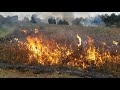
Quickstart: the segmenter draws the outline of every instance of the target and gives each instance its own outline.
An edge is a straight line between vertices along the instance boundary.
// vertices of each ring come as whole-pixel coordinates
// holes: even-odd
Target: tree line
[[[95,18],[90,21],[88,18],[81,18],[83,17],[73,19],[72,21],[72,25],[84,25],[86,23],[91,23],[92,26],[92,24],[101,25],[101,21],[103,25],[103,22],[105,26],[110,27],[114,27],[112,26],[119,27],[120,27],[120,14],[118,15],[117,15],[114,13],[110,14],[112,15],[105,14],[103,15],[99,15],[95,17],[93,17]],[[67,20],[63,19],[64,20],[60,19],[58,22],[55,18],[49,18],[48,21],[49,24],[53,24],[64,25],[69,25],[69,22]]]
[[[120,27],[120,14],[116,15],[115,13],[110,14],[112,15],[104,14],[106,15],[101,15],[101,19],[102,19],[106,26],[112,27],[113,26]]]
[[[63,20],[61,19],[57,21],[55,18],[49,18],[48,21],[49,24],[53,24],[62,25],[69,25],[69,22],[64,19]]]
[[[81,17],[77,18],[74,18],[71,22],[66,20],[69,20],[64,18],[62,19],[58,17],[56,19],[55,17],[51,17],[47,19],[47,23],[51,24],[64,25],[71,25],[69,24],[76,25],[81,25],[85,26],[86,24],[86,26],[90,25],[88,26],[100,25],[104,25],[110,27],[114,27],[112,26],[119,27],[120,27],[120,14],[116,15],[117,14],[113,13],[110,15],[106,14],[102,15],[100,15],[90,18],[92,17],[85,18]],[[1,15],[0,16],[0,25],[3,24],[20,23],[18,22],[25,23],[39,23],[37,24],[42,23],[44,23],[44,21],[39,18],[38,18],[36,14],[35,14],[31,16],[30,21],[28,17],[25,17],[22,22],[18,20],[18,16],[17,15],[15,16],[11,16],[5,17]]]

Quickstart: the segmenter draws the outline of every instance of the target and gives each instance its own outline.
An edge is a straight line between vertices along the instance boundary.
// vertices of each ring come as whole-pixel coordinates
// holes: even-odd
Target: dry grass
[[[44,73],[34,74],[33,72],[29,71],[23,72],[16,70],[10,70],[0,69],[0,78],[79,78],[81,77],[67,74],[50,73]]]
[[[17,44],[9,43],[3,43],[1,44],[0,45],[0,60],[3,61],[13,63],[27,63],[29,59],[28,53],[30,53],[28,49],[21,45],[20,47],[21,47],[20,49],[19,46]]]

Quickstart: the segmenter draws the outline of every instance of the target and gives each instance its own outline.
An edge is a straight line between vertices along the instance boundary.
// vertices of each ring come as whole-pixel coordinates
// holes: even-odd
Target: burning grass
[[[65,44],[60,44],[55,41],[56,40],[50,39],[43,39],[43,37],[37,33],[39,33],[36,28],[35,31],[33,35],[29,35],[26,37],[26,41],[20,41],[19,39],[15,39],[16,42],[15,43],[11,42],[7,42],[3,43],[0,44],[0,60],[12,63],[32,64],[38,65],[36,64],[38,64],[50,66],[55,66],[53,65],[76,67],[87,70],[90,69],[95,69],[99,71],[103,71],[109,73],[113,73],[119,75],[120,75],[119,70],[120,72],[120,54],[119,54],[116,49],[114,53],[118,53],[117,54],[113,54],[109,49],[106,49],[106,45],[107,46],[105,42],[101,42],[102,44],[102,46],[101,47],[97,47],[94,45],[95,41],[91,37],[87,37],[87,39],[86,41],[82,40],[82,39],[78,33],[76,36],[76,40],[77,38],[78,42],[77,44],[73,43],[69,44],[69,46]],[[113,41],[113,45],[116,47],[118,46],[118,42],[117,41]],[[83,42],[85,42],[85,47],[82,46]],[[25,34],[27,34],[26,30],[25,32],[24,30]]]

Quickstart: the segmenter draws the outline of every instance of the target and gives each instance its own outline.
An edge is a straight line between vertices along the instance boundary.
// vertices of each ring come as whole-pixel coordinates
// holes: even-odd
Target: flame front
[[[46,40],[43,40],[42,37],[37,37],[39,36],[35,37],[29,36],[27,38],[27,45],[28,49],[33,53],[31,54],[30,54],[29,58],[30,62],[34,60],[35,60],[39,63],[43,65],[48,65],[63,64],[65,61],[66,63],[66,65],[79,66],[83,66],[81,67],[86,68],[87,66],[84,62],[83,57],[86,58],[87,61],[95,61],[99,59],[100,61],[102,56],[102,55],[99,54],[96,50],[93,44],[93,42],[94,42],[92,38],[88,37],[87,44],[88,44],[87,48],[84,49],[85,55],[86,56],[82,55],[78,55],[80,56],[79,58],[73,57],[71,57],[74,51],[72,48],[72,50],[67,48],[68,47],[58,45],[57,43]],[[77,37],[79,41],[78,48],[80,47],[82,43],[81,42],[81,38],[77,33]],[[68,59],[68,61],[65,60]],[[50,44],[52,43],[53,45]],[[64,60],[61,60],[62,59]]]
[[[45,65],[48,65],[61,64],[62,58],[63,56],[64,58],[68,56],[73,52],[69,50],[65,47],[61,47],[53,41],[44,40],[40,37],[34,37],[28,36],[27,39],[27,43],[28,41],[27,46],[28,48],[32,53],[29,58],[30,60],[31,61],[35,59],[36,59],[38,63]]]
[[[82,46],[82,41],[81,37],[77,34],[77,38],[79,41],[78,46],[77,44],[77,49],[73,48],[68,48],[67,46],[61,45],[57,43],[53,40],[50,40],[44,39],[40,36],[29,36],[25,39],[28,41],[24,42],[25,45],[28,49],[30,51],[29,56],[29,63],[31,63],[35,61],[39,64],[46,65],[65,65],[76,66],[84,68],[90,67],[93,61],[94,63],[94,65],[98,67],[101,65],[102,65],[109,61],[110,62],[120,63],[119,61],[120,55],[116,56],[112,56],[109,50],[101,52],[100,53],[100,49],[96,49],[96,47],[94,45],[94,40],[92,38],[88,37],[87,41],[85,41],[87,46],[84,49]],[[113,42],[115,45],[119,43]],[[79,51],[82,50],[79,48],[83,48],[83,51]],[[76,55],[77,53],[78,55],[78,56]],[[37,30],[36,33],[38,32]],[[37,33],[36,35],[38,35]],[[80,53],[81,52],[83,53]]]

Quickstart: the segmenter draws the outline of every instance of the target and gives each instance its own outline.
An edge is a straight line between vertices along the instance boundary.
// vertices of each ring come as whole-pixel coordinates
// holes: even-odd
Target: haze
[[[39,18],[40,17],[42,19],[43,19],[49,16],[63,17],[68,17],[72,18],[81,17],[94,17],[95,15],[108,14],[115,13],[116,14],[120,14],[120,12],[0,12],[0,15],[2,15],[6,17],[7,16],[11,16],[18,15],[19,16],[19,20],[23,19],[25,17],[29,17],[30,18],[32,14],[37,14]]]

